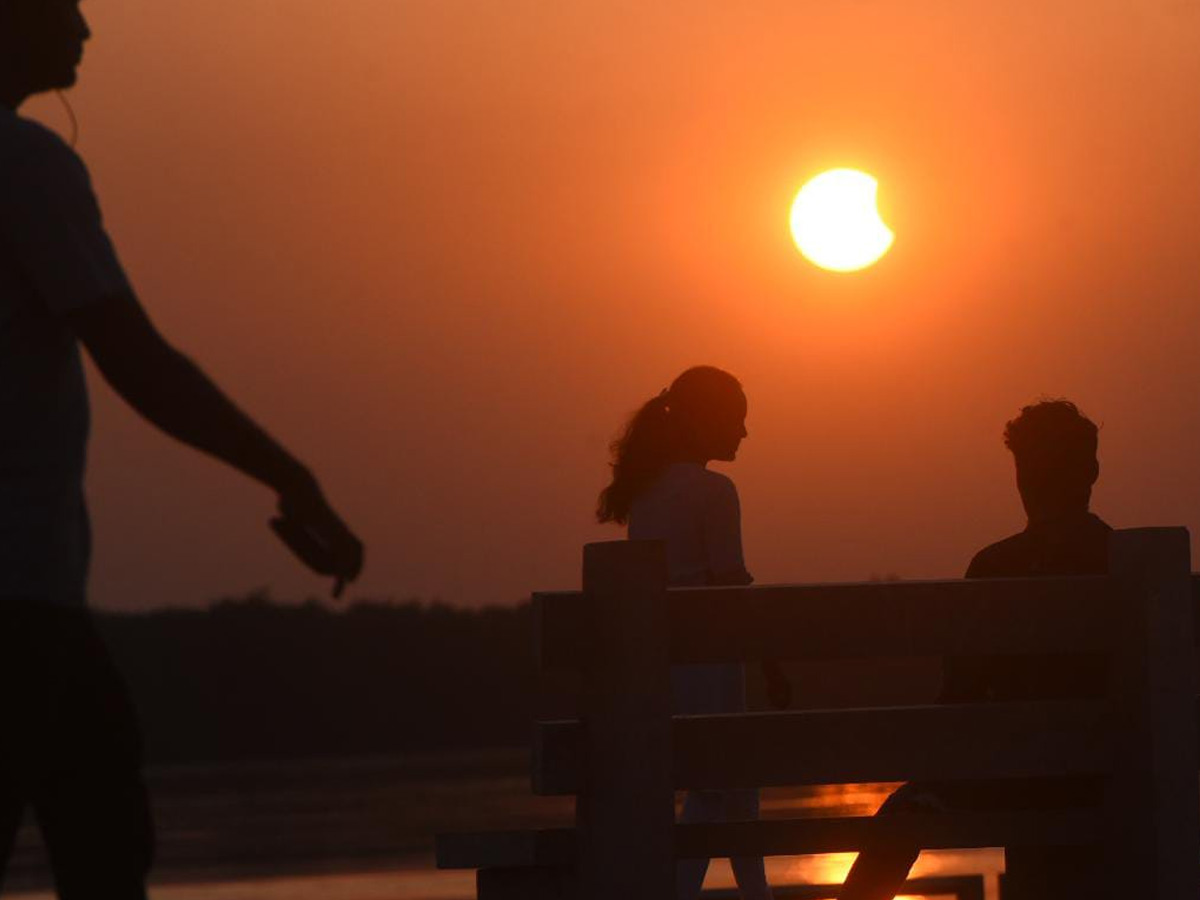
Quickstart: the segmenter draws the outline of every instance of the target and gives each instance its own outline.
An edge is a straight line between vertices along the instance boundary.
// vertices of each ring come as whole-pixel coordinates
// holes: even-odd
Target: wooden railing
[[[1197,779],[1196,662],[1188,537],[1184,529],[1147,529],[1114,534],[1107,577],[684,589],[667,589],[663,546],[647,542],[612,542],[584,548],[584,591],[535,595],[539,658],[544,668],[577,671],[580,683],[578,720],[541,723],[536,730],[533,781],[537,793],[578,795],[575,829],[442,837],[438,845],[441,865],[479,868],[481,900],[515,897],[660,900],[673,896],[677,858],[800,854],[855,850],[896,836],[928,848],[1006,847],[1009,900],[1077,896],[1078,885],[1056,884],[1045,848],[1088,847],[1097,871],[1093,895],[1161,900],[1200,897],[1200,806]],[[1109,695],[1094,699],[672,717],[670,674],[672,664],[993,654],[1076,654],[1106,654],[1113,674]],[[908,814],[880,817],[676,825],[675,790],[881,781],[1011,779],[1035,776],[1092,777],[1099,786],[1095,804],[1086,808]]]

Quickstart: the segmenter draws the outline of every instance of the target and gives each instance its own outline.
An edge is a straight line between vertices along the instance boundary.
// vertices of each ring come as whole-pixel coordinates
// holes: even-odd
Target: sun
[[[792,206],[790,220],[792,236],[801,253],[820,268],[838,272],[858,271],[874,264],[886,254],[894,242],[894,232],[882,221],[877,208],[878,181],[867,173],[845,167],[824,171],[807,182],[798,193]]]

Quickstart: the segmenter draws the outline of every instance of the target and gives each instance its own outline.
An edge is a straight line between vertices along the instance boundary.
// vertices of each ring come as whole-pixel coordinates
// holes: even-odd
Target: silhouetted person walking
[[[1038,577],[1106,574],[1108,565],[1108,541],[1112,528],[1089,511],[1092,488],[1099,475],[1097,427],[1066,400],[1053,400],[1027,406],[1005,428],[1005,443],[1014,455],[1018,488],[1028,519],[1025,530],[980,551],[969,565],[966,578]],[[1108,674],[1105,656],[1084,654],[1054,657],[1030,654],[947,658],[941,702],[966,703],[1099,698],[1106,694]],[[1089,805],[1099,802],[1102,785],[1092,778],[1048,779],[1043,778],[961,783],[909,783],[891,795],[878,814],[940,810],[1000,810]],[[887,846],[867,847],[858,857],[840,894],[840,900],[892,900],[902,888],[921,848],[893,842]]]
[[[32,804],[46,840],[60,897],[120,900],[145,897],[144,880],[152,858],[152,828],[142,780],[138,729],[125,689],[84,608],[90,544],[83,485],[88,406],[78,344],[83,343],[107,382],[143,416],[167,433],[232,465],[277,492],[280,516],[271,523],[279,535],[312,569],[335,578],[335,593],[362,568],[362,546],[327,503],[309,471],[227,400],[205,375],[158,334],[135,297],[101,223],[86,169],[75,153],[49,131],[15,114],[30,95],[73,85],[88,31],[76,0],[0,0],[0,703],[5,725],[0,740],[0,860],[6,861],[24,809]]]
[[[665,542],[670,586],[743,585],[753,582],[743,560],[739,500],[735,484],[726,476],[706,469],[709,460],[733,461],[746,432],[747,401],[740,384],[730,373],[703,365],[683,372],[667,390],[643,404],[613,446],[612,481],[599,496],[598,521],[627,524],[631,540],[660,540]],[[674,710],[681,715],[745,712],[744,672],[741,664],[675,666],[672,671]],[[697,822],[758,819],[759,792],[752,790],[689,790],[680,821]],[[735,879],[743,900],[771,900],[762,857],[731,859]],[[695,900],[700,894],[709,860],[685,860],[677,866],[677,900]],[[790,687],[774,663],[763,666],[774,704],[785,707],[790,701]]]

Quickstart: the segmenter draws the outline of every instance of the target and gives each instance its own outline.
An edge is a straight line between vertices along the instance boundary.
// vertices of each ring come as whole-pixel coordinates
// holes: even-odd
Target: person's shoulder
[[[713,490],[730,491],[736,491],[735,485],[732,479],[727,475],[721,472],[715,471],[706,467],[696,467],[696,472],[706,485],[710,486]]]
[[[698,479],[706,493],[717,501],[737,501],[738,494],[736,486],[732,479],[725,474],[700,467],[698,471]]]
[[[75,173],[85,172],[83,163],[73,149],[54,131],[35,121],[12,113],[0,115],[0,156],[6,170],[19,170],[26,176],[31,169],[69,170]]]
[[[36,121],[17,114],[8,112],[0,114],[0,145],[9,153],[41,155],[50,154],[63,157],[77,158],[76,154],[55,131]]]
[[[689,489],[719,493],[737,492],[733,482],[728,476],[696,463],[687,462],[669,464],[659,477],[660,482],[686,485]]]
[[[1030,547],[1030,535],[1023,531],[986,546],[973,556],[966,574],[967,578],[1009,577],[1015,569],[1019,569],[1024,559],[1028,556]]]

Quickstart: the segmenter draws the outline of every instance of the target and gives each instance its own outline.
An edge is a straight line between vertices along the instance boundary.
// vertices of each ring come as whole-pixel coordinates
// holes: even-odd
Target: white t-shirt
[[[129,290],[129,285],[104,228],[86,168],[76,154],[52,132],[0,106],[0,602],[17,598],[70,605],[83,603],[91,543],[82,483],[89,423],[87,395],[78,342],[65,320],[66,313]]]
[[[662,540],[666,542],[669,583],[673,586],[694,586],[718,584],[749,584],[753,579],[746,571],[742,548],[739,499],[735,485],[727,476],[709,470],[697,463],[676,463],[667,467],[654,483],[634,501],[629,519],[628,534],[632,540]]]

